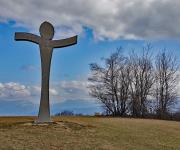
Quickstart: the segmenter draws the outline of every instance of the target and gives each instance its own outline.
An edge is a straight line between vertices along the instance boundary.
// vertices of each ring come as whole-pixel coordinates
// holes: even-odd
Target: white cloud
[[[34,65],[24,65],[20,68],[24,71],[31,71],[29,72],[35,71],[39,71],[40,69],[41,68]]]
[[[57,34],[64,37],[70,36],[76,34],[83,34],[83,26],[93,29],[94,37],[99,40],[108,39],[112,40],[121,38],[132,39],[167,38],[178,38],[180,35],[180,27],[179,29],[180,21],[180,0],[112,0],[59,0],[55,1],[43,0],[7,0],[0,0],[0,21],[11,20],[16,20],[16,26],[23,26],[35,31],[39,28],[40,23],[45,20],[52,22],[55,26],[57,30]]]
[[[10,82],[6,83],[0,83],[0,99],[4,99],[15,100],[20,99],[18,100],[33,98],[40,95],[41,89],[39,86],[28,86],[18,83],[13,82]],[[50,89],[50,95],[55,96],[58,94],[56,90],[54,89]]]
[[[89,96],[88,89],[87,87],[89,83],[88,81],[79,81],[73,80],[75,81],[62,81],[53,86],[56,87],[57,91],[59,91],[60,95],[60,99],[63,100],[68,100],[66,99],[73,100],[92,100],[92,97]]]
[[[68,100],[91,100],[93,99],[89,96],[87,86],[88,86],[88,82],[86,81],[62,81],[51,85],[51,86],[49,90],[50,95],[51,103],[57,103]],[[25,101],[34,103],[38,104],[39,103],[38,99],[40,99],[41,87],[38,85],[25,85],[18,83],[12,82],[8,82],[10,83],[0,83],[0,100],[11,100],[9,101],[17,100],[25,102]]]
[[[21,98],[25,97],[30,96],[30,92],[27,88],[27,87],[18,83],[10,82],[8,83],[0,83],[0,98],[16,98],[23,97]]]

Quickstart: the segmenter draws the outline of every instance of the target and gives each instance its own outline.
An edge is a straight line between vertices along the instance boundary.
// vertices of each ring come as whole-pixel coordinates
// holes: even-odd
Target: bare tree
[[[92,83],[89,87],[90,91],[90,95],[98,99],[102,103],[105,110],[106,114],[116,116],[121,116],[125,115],[130,114],[135,117],[146,117],[150,114],[153,118],[155,114],[162,118],[168,114],[172,105],[176,103],[177,97],[178,71],[178,67],[176,59],[171,55],[164,52],[159,53],[154,61],[150,52],[152,46],[148,45],[143,48],[143,53],[140,55],[135,54],[134,52],[129,55],[129,57],[124,57],[120,50],[114,53],[108,58],[104,59],[105,64],[101,66],[96,63],[90,65],[91,72],[91,76],[88,80]]]
[[[95,63],[90,65],[90,70],[91,68],[92,75],[89,79],[89,82],[90,80],[92,84],[90,87],[90,94],[102,102],[107,110],[105,110],[114,116],[121,115],[119,116],[125,115],[127,108],[127,104],[129,85],[129,70],[126,66],[126,58],[122,55],[120,50],[117,50],[117,52],[113,53],[110,57],[105,59],[105,67],[102,67]]]
[[[119,85],[118,90],[119,92],[117,96],[117,98],[119,94],[119,98],[120,106],[118,106],[121,110],[120,114],[121,114],[122,117],[127,111],[128,107],[129,94],[131,81],[130,79],[130,75],[131,69],[129,65],[128,61],[127,59],[121,68],[120,67],[119,74],[119,78],[118,76],[119,83],[118,81]]]
[[[147,99],[150,94],[151,86],[152,88],[154,78],[153,73],[153,67],[150,53],[149,52],[151,47],[149,45],[143,49],[143,52],[142,56],[139,56],[134,53],[134,52],[130,55],[129,60],[131,68],[131,74],[130,81],[131,79],[130,85],[131,89],[130,93],[131,97],[130,106],[131,114],[136,117],[145,117],[148,111],[148,99]]]
[[[178,66],[176,58],[172,54],[165,52],[167,51],[161,51],[163,52],[158,52],[160,53],[156,56],[155,67],[156,67],[155,74],[155,82],[156,80],[154,87],[154,95],[156,99],[157,104],[156,105],[156,112],[158,116],[158,117],[163,118],[167,117],[168,112],[169,113],[171,106],[173,106],[173,105],[177,99],[177,92],[176,88],[178,83],[177,78],[178,80]]]

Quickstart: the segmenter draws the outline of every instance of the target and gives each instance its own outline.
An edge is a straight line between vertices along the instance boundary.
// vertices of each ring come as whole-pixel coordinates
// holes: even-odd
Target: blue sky
[[[51,21],[55,28],[55,39],[70,37],[74,35],[78,35],[78,41],[77,45],[60,49],[54,49],[51,69],[50,90],[51,113],[53,114],[63,110],[72,110],[77,113],[92,114],[96,112],[102,111],[100,104],[94,99],[88,95],[87,85],[88,85],[87,79],[90,73],[89,64],[93,62],[101,62],[101,57],[107,57],[119,47],[123,48],[125,54],[134,48],[137,53],[141,53],[142,48],[146,43],[151,43],[154,51],[160,50],[165,48],[172,51],[175,55],[180,56],[180,27],[178,30],[180,11],[174,5],[180,6],[180,2],[176,1],[164,0],[159,1],[149,0],[145,2],[142,0],[129,1],[119,0],[121,1],[113,0],[111,2],[100,0],[99,2],[91,0],[84,1],[82,0],[73,1],[67,0],[66,2],[58,0],[57,5],[51,4],[47,1],[38,1],[30,0],[25,2],[21,0],[1,0],[0,3],[0,63],[0,86],[1,90],[0,103],[0,115],[37,115],[40,96],[40,84],[41,78],[39,45],[28,42],[20,42],[14,41],[14,32],[30,32],[39,35],[38,31],[40,24],[44,21]],[[83,5],[85,7],[79,7]]]

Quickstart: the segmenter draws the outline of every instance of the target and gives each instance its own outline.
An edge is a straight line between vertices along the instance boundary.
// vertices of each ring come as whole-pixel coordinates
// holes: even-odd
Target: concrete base
[[[55,123],[51,120],[47,121],[48,120],[45,121],[41,120],[43,121],[39,120],[35,120],[34,123],[35,124],[50,124]]]

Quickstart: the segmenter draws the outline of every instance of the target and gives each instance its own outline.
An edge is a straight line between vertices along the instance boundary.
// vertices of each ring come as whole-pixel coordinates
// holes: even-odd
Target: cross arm
[[[28,41],[38,44],[40,40],[40,37],[36,35],[30,33],[20,32],[16,32],[15,35],[15,40],[18,41]]]
[[[55,40],[51,41],[50,45],[55,48],[59,48],[69,46],[76,44],[77,44],[77,36],[75,36],[65,39],[59,40]]]

